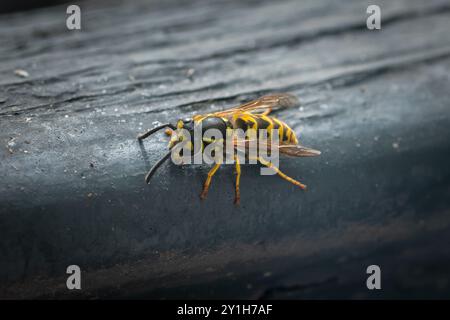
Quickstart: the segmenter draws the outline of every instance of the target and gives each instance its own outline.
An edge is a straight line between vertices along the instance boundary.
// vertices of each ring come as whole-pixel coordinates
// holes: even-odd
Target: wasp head
[[[183,141],[184,141],[190,137],[191,141],[193,139],[194,127],[194,121],[191,119],[185,119],[183,120],[178,120],[175,129],[170,131],[169,134],[171,137],[169,143],[169,148],[171,149],[177,144]]]

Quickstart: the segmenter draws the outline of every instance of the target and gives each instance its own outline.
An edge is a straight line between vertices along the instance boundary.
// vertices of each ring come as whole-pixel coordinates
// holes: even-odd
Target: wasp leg
[[[239,159],[236,155],[234,156],[236,168],[236,175],[235,194],[235,198],[234,203],[237,205],[239,205],[240,201],[240,183],[241,169],[239,161]]]
[[[205,199],[207,195],[211,180],[213,176],[221,165],[221,163],[216,163],[212,169],[208,172],[208,175],[203,188],[202,192],[200,196],[201,199]]]
[[[260,157],[257,157],[258,161],[265,166],[273,169],[280,177],[297,186],[304,190],[305,188],[306,190],[306,185],[305,185],[298,181],[288,176],[279,170],[279,168],[275,167],[272,163],[265,160]]]

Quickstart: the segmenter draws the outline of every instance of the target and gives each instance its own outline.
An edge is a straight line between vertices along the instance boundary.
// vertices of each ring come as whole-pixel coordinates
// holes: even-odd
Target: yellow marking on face
[[[169,144],[169,148],[171,148],[177,143],[179,139],[176,133],[177,132],[173,132],[170,139]]]

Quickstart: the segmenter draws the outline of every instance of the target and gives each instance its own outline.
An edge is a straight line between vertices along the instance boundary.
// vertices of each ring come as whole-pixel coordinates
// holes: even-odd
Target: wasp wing
[[[294,107],[300,105],[300,103],[297,97],[291,94],[285,93],[279,93],[263,96],[257,99],[235,107],[223,111],[222,110],[213,114],[220,117],[228,116],[235,113],[239,113],[248,112],[254,114],[268,114],[272,111],[287,108]]]
[[[280,153],[290,156],[297,157],[308,157],[317,156],[321,154],[320,150],[316,150],[308,147],[293,144],[289,145],[285,145],[273,145],[273,147],[277,148]],[[241,146],[245,148],[246,152],[250,151],[248,150],[256,151],[260,148],[263,141],[258,142],[256,139],[248,140],[239,139],[235,139],[233,143],[235,148]],[[271,143],[266,142],[262,146],[268,151],[271,147]]]
[[[282,153],[290,156],[299,157],[306,157],[317,156],[321,154],[322,153],[318,150],[317,150],[307,147],[299,145],[279,145],[278,148],[280,153]]]

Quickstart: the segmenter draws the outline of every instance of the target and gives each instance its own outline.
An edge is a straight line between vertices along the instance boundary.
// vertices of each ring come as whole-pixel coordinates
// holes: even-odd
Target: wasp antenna
[[[145,177],[145,180],[148,185],[150,181],[150,180],[158,168],[170,157],[171,153],[171,151],[170,151],[165,155],[150,169]]]
[[[144,133],[137,136],[137,137],[138,140],[142,140],[146,138],[152,134],[164,128],[168,127],[174,130],[176,130],[176,127],[173,125],[169,123],[165,124],[163,124],[152,129]]]

